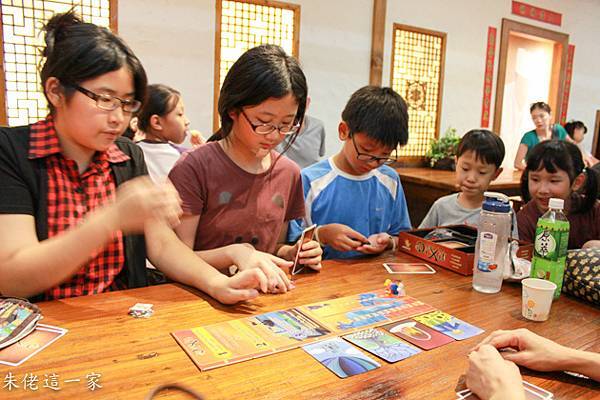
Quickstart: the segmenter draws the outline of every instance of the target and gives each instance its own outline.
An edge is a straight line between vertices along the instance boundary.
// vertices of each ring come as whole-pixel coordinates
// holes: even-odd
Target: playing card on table
[[[421,323],[457,340],[463,340],[480,334],[484,332],[484,330],[469,324],[459,319],[444,312],[438,310],[428,313],[413,318],[415,320]]]
[[[391,363],[405,359],[421,352],[419,349],[406,343],[385,331],[371,328],[343,336],[343,338],[371,353]]]
[[[413,320],[406,320],[400,322],[384,325],[382,328],[407,341],[425,350],[429,350],[453,342],[454,339],[438,332],[420,323]]]
[[[363,373],[380,367],[380,364],[340,338],[334,338],[303,346],[303,349],[340,378],[344,378]]]

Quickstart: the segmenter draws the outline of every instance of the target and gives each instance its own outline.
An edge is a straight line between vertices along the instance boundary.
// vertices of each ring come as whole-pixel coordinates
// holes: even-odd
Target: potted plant
[[[456,133],[456,129],[450,127],[445,131],[444,135],[437,139],[432,140],[426,156],[429,160],[430,167],[437,169],[450,170],[455,171],[455,156],[460,138]]]

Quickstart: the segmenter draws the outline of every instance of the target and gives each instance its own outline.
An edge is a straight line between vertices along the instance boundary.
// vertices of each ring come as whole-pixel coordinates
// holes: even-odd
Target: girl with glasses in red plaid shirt
[[[51,18],[45,28],[44,64],[41,70],[41,80],[51,113],[46,119],[28,126],[0,129],[0,267],[0,294],[48,300],[148,285],[145,264],[146,248],[150,260],[171,279],[199,288],[223,303],[232,303],[258,296],[258,288],[267,291],[267,278],[258,268],[247,270],[231,278],[224,275],[198,257],[176,237],[171,227],[178,223],[181,212],[179,196],[171,184],[155,185],[149,180],[141,151],[130,141],[120,137],[128,124],[132,113],[138,112],[146,90],[146,74],[139,60],[122,40],[106,29],[84,22],[71,11]]]

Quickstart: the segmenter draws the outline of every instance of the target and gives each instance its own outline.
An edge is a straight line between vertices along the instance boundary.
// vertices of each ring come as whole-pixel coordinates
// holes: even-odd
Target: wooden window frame
[[[220,124],[218,110],[218,102],[220,90],[220,85],[221,39],[222,1],[226,0],[216,0],[215,37],[214,79],[213,114],[213,131],[218,131]],[[294,33],[292,49],[292,56],[299,60],[300,15],[301,5],[290,3],[271,0],[229,0],[237,2],[252,4],[260,6],[283,8],[294,12]]]
[[[393,80],[395,64],[395,49],[396,37],[398,30],[404,30],[434,36],[441,38],[441,47],[440,51],[441,57],[440,62],[439,81],[438,85],[439,89],[437,101],[436,120],[434,137],[439,139],[440,133],[440,127],[442,111],[443,86],[444,80],[447,33],[409,25],[394,23],[392,33],[391,54],[390,83],[390,87],[393,87]],[[398,161],[398,166],[424,166],[426,162],[426,157],[424,156],[401,156]]]
[[[569,35],[567,34],[503,18],[502,25],[496,91],[494,110],[494,115],[493,132],[500,134],[504,91],[507,63],[508,45],[510,33],[514,32],[546,39],[559,43],[562,47],[562,51],[560,54],[560,60],[557,59],[557,51],[554,55],[553,65],[557,60],[561,62],[561,68],[553,72],[553,83],[558,78],[558,86],[550,89],[550,94],[556,90],[556,100],[547,99],[552,108],[554,120],[558,123],[562,109],[562,102],[567,71],[568,45]]]
[[[0,5],[0,126],[6,126],[8,122],[7,112],[6,95],[5,75],[4,66],[4,52],[2,10]],[[118,34],[118,0],[109,0],[109,27],[113,33]]]

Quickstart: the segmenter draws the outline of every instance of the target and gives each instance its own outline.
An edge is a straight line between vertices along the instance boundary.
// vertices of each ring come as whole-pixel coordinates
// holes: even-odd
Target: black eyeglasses
[[[251,122],[249,118],[243,109],[241,112],[243,114],[247,121],[253,129],[254,132],[259,135],[267,135],[271,133],[276,129],[281,134],[290,135],[298,131],[300,125],[298,122],[287,125],[282,125],[278,126],[268,123],[255,124]]]
[[[117,97],[105,94],[97,94],[78,85],[69,83],[64,85],[73,88],[90,98],[96,101],[97,107],[103,110],[112,111],[122,106],[123,111],[129,113],[136,113],[141,107],[142,103],[137,100],[124,100]]]
[[[361,153],[358,148],[355,142],[354,135],[351,135],[352,142],[357,154],[357,159],[362,161],[371,162],[375,161],[379,164],[384,164],[388,165],[392,164],[397,161],[397,156],[389,157],[379,157],[375,156],[365,153]]]

